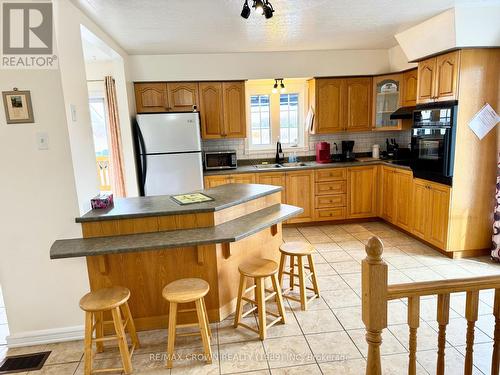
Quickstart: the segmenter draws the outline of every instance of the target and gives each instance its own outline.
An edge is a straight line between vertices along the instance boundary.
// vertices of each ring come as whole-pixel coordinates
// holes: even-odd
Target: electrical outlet
[[[36,138],[38,149],[39,150],[48,150],[49,148],[49,140],[48,133],[44,132],[40,132],[36,133]]]

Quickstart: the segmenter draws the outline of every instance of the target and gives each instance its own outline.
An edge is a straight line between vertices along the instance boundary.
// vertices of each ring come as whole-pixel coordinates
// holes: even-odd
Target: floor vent
[[[47,351],[48,352],[42,352],[30,354],[22,355],[11,356],[7,356],[0,366],[0,374],[8,374],[21,372],[30,371],[40,370],[44,364],[51,352]]]

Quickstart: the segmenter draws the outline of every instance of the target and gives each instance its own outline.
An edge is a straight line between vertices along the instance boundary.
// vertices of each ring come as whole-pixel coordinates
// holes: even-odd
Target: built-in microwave
[[[458,103],[457,101],[448,101],[446,102],[425,104],[417,106],[413,113],[413,122],[411,140],[411,160],[410,164],[415,177],[417,177],[450,185],[452,184],[454,162],[455,144],[456,122]]]
[[[204,151],[204,166],[206,170],[237,169],[237,155],[235,150],[229,150],[227,151]]]

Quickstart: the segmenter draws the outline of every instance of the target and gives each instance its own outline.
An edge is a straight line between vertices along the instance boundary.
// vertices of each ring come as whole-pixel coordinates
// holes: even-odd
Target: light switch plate
[[[76,105],[72,104],[70,104],[70,108],[71,116],[72,121],[75,122],[77,121],[77,114]]]
[[[36,140],[38,148],[38,150],[48,150],[49,148],[49,140],[48,133],[44,132],[37,132],[36,135]]]

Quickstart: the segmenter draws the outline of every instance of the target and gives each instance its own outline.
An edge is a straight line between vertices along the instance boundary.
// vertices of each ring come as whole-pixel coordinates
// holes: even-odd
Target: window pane
[[[251,120],[252,136],[251,141],[253,145],[263,145],[270,144],[271,133],[270,124],[270,99],[269,95],[251,95]]]
[[[96,156],[105,156],[109,155],[107,136],[106,120],[104,98],[97,98],[95,99],[90,99],[89,101],[91,120]]]
[[[298,105],[299,93],[289,93],[285,94],[280,94],[280,138],[282,143],[287,144],[294,143],[298,142],[299,111]]]

